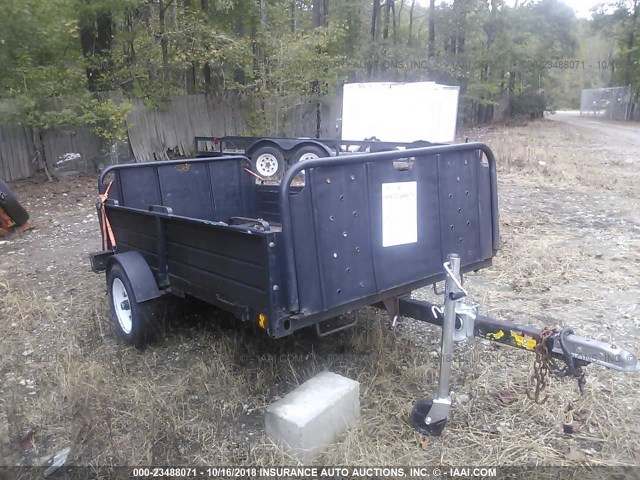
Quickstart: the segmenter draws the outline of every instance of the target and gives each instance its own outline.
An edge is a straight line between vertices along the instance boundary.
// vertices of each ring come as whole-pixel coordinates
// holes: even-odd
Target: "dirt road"
[[[594,135],[599,139],[601,143],[625,146],[629,145],[640,149],[640,124],[631,122],[613,121],[587,115],[581,117],[579,111],[558,111],[554,114],[546,115],[549,120],[562,122]]]

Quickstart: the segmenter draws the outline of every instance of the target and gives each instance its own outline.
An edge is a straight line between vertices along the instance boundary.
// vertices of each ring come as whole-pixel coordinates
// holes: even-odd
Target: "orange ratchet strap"
[[[108,198],[109,192],[113,182],[110,182],[106,189],[104,194],[99,194],[98,197],[100,204],[102,220],[102,230],[103,246],[103,250],[108,250],[109,246],[114,247],[116,243],[114,234],[108,219],[106,213],[105,203]]]

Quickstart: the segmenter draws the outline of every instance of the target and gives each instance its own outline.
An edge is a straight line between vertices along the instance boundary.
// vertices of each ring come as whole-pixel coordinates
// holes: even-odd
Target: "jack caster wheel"
[[[439,436],[444,430],[447,420],[445,419],[432,424],[426,424],[425,420],[429,413],[433,405],[432,399],[423,399],[418,401],[412,410],[409,421],[412,427],[425,436]]]

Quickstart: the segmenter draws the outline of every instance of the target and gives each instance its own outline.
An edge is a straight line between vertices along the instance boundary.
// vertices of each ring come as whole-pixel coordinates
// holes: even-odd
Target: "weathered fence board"
[[[0,125],[0,177],[7,181],[11,181],[31,176],[35,170],[35,166],[33,162],[35,155],[35,148],[33,142],[31,130],[21,126],[9,125]]]
[[[221,136],[242,133],[246,128],[243,113],[246,101],[242,98],[233,96],[225,99],[221,99],[199,95],[172,97],[164,109],[147,108],[141,100],[130,101],[134,106],[127,119],[127,126],[131,148],[137,161],[145,161],[162,160],[177,156],[186,156],[194,154],[194,136]]]
[[[336,138],[340,135],[337,127],[338,121],[341,116],[341,96],[326,96],[317,101],[302,97],[281,99],[271,104],[265,105],[267,119],[271,127],[270,135],[293,137],[309,137]]]
[[[71,127],[47,130],[42,135],[44,154],[48,168],[53,172],[82,171],[91,171],[95,170],[95,160],[100,154],[100,148],[101,144],[99,138],[85,127],[79,126],[77,127]]]

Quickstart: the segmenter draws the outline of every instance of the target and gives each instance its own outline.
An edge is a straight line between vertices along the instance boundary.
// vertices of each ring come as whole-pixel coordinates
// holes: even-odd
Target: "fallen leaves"
[[[509,405],[516,402],[518,398],[516,394],[511,391],[507,390],[502,390],[497,392],[497,396],[499,401],[503,404],[505,405]]]
[[[420,448],[424,450],[429,450],[431,446],[431,439],[428,437],[423,436],[420,440]]]
[[[566,454],[566,458],[571,461],[578,462],[582,462],[586,461],[587,458],[585,454],[575,446],[571,446],[569,452]]]

